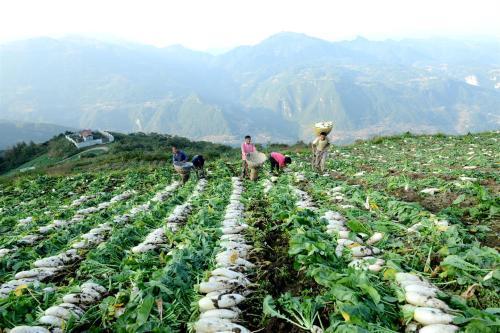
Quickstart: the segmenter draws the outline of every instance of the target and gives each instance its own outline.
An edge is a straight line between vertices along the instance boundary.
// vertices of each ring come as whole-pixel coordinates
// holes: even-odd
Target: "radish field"
[[[500,134],[492,132],[453,137],[438,135],[387,137],[331,148],[326,173],[318,173],[312,169],[310,152],[291,149],[293,163],[279,175],[271,175],[266,164],[256,182],[238,179],[240,162],[237,158],[207,161],[207,179],[198,180],[194,176],[183,186],[171,166],[145,163],[117,169],[98,168],[96,172],[81,171],[62,176],[37,173],[22,175],[3,182],[0,189],[0,332],[315,332],[500,332],[500,258],[499,254],[500,208],[499,187]]]

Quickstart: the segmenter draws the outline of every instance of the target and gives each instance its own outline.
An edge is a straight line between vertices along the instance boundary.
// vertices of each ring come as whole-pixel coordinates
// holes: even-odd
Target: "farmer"
[[[182,164],[186,162],[187,162],[187,156],[182,150],[178,149],[178,147],[174,145],[172,146],[173,160],[173,164],[176,165]],[[181,178],[182,183],[185,184],[189,179],[189,171],[187,172],[179,173]]]
[[[325,132],[321,132],[319,136],[312,142],[313,162],[313,167],[317,170],[324,172],[325,165],[328,154],[328,148],[330,144],[329,140]]]
[[[198,179],[203,178],[205,178],[204,164],[205,162],[204,157],[201,155],[195,155],[191,161],[194,167],[194,169],[198,178]]]
[[[275,168],[278,173],[284,169],[285,167],[291,163],[291,158],[280,153],[276,152],[271,152],[269,159],[270,163],[271,171],[271,173],[274,173]]]
[[[241,178],[244,178],[249,174],[247,160],[247,156],[245,156],[249,153],[257,151],[256,150],[255,146],[251,143],[251,137],[252,136],[249,135],[245,136],[245,140],[242,144],[241,146],[242,160],[242,169]]]
[[[178,163],[187,162],[187,156],[182,150],[178,149],[178,147],[174,145],[172,147],[173,159],[173,163],[180,162]]]

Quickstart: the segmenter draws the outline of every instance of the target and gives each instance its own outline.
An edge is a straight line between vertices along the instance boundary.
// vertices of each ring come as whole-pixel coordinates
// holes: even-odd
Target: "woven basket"
[[[252,152],[247,154],[247,164],[250,169],[258,168],[263,165],[266,160],[267,160],[267,156],[263,153],[259,152]]]
[[[178,174],[185,174],[190,173],[191,169],[193,168],[193,164],[190,162],[178,162],[174,163],[174,168]]]
[[[321,132],[325,132],[328,135],[332,130],[333,126],[333,122],[327,121],[329,122],[319,122],[315,124],[314,129],[316,136],[319,136]]]

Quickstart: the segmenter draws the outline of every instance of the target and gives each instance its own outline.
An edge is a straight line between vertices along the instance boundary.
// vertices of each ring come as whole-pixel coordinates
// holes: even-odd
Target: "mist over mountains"
[[[312,139],[311,125],[316,121],[331,120],[335,122],[334,138],[340,142],[381,134],[397,133],[402,131],[460,133],[500,128],[500,41],[463,41],[440,39],[389,41],[376,42],[361,38],[343,42],[331,42],[295,33],[279,33],[254,46],[242,46],[217,56],[176,46],[161,48],[134,44],[101,42],[82,38],[39,38],[0,45],[0,119],[49,123],[75,128],[90,127],[126,132],[137,131],[170,133],[198,139],[230,143],[238,142],[244,134],[251,134],[259,141],[287,142]]]

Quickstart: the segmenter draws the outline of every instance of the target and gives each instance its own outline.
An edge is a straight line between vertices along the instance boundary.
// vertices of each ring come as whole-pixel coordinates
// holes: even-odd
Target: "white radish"
[[[403,281],[422,281],[421,278],[416,275],[408,273],[399,272],[395,274],[395,278],[398,283],[400,283]]]
[[[208,295],[199,300],[198,305],[199,303],[200,311],[202,312],[214,309],[223,308],[230,308],[235,306],[242,302],[245,298],[244,296],[237,294],[224,294],[216,296],[209,296]]]
[[[345,247],[341,244],[338,244],[336,247],[335,252],[336,256],[340,258],[342,255],[344,248]]]
[[[64,296],[63,297],[63,302],[77,304],[77,305],[82,304],[86,305],[91,304],[96,302],[101,298],[87,294],[81,293],[79,294],[68,294]]]
[[[427,287],[420,285],[411,284],[404,287],[405,292],[414,292],[424,296],[428,296],[435,297],[437,293],[437,289]]]
[[[211,292],[207,293],[206,293],[205,297],[216,298],[220,297],[223,295],[227,295],[232,293],[233,291],[229,289],[223,289],[221,290],[215,290]]]
[[[418,331],[418,324],[413,322],[410,322],[406,327],[404,332],[407,333],[417,333]]]
[[[94,299],[99,299],[101,298],[101,294],[95,290],[89,287],[81,287],[81,294],[84,294],[96,298]]]
[[[65,323],[66,322],[62,319],[61,318],[49,315],[45,315],[41,317],[40,317],[38,321],[41,324],[43,324],[55,327],[63,327]]]
[[[247,228],[248,228],[248,225],[244,224],[239,225],[241,226],[227,227],[225,227],[221,228],[222,233],[225,234],[236,234],[241,232]]]
[[[221,257],[216,260],[218,267],[224,267],[228,268],[232,266],[242,266],[248,268],[253,268],[255,265],[251,263],[245,259],[237,257],[235,258],[225,257]]]
[[[243,249],[250,250],[253,248],[252,246],[240,241],[221,241],[220,244],[221,247],[228,248],[228,249],[235,248],[241,248]]]
[[[347,246],[351,245],[356,243],[355,242],[349,239],[338,239],[337,242],[340,245]]]
[[[367,267],[368,269],[369,270],[373,272],[379,272],[382,268],[382,266],[377,264],[372,264]]]
[[[371,245],[372,245],[378,242],[383,239],[384,235],[384,234],[380,232],[375,232],[366,242],[366,244]]]
[[[227,251],[219,252],[216,256],[216,261],[221,260],[219,259],[235,260],[238,258],[243,258],[246,256],[242,256],[239,251],[235,250],[225,250]]]
[[[44,313],[45,315],[52,316],[60,318],[64,320],[68,320],[72,317],[79,317],[78,313],[73,312],[68,309],[64,307],[58,306],[52,306],[45,310]]]
[[[56,256],[52,256],[54,257],[49,257],[40,259],[35,261],[33,265],[36,267],[58,267],[64,264],[63,260],[60,258]]]
[[[413,281],[407,280],[399,283],[401,287],[406,288],[406,286],[413,285],[417,285],[428,288],[435,289],[436,289],[433,285],[428,282],[424,281]]]
[[[142,243],[132,248],[131,251],[134,253],[142,253],[147,252],[153,250],[157,248],[157,245],[153,244],[142,244]]]
[[[342,226],[343,227],[333,227],[331,228],[327,227],[327,231],[325,231],[329,234],[336,234],[337,232],[344,231],[348,231],[348,229],[346,227]]]
[[[330,220],[329,219],[327,228],[331,228],[340,227],[344,226],[344,222],[339,220]]]
[[[56,227],[52,224],[50,224],[48,225],[39,227],[39,233],[44,234],[48,233]]]
[[[250,283],[250,281],[244,277],[235,279],[231,279],[223,276],[211,276],[208,280],[208,282],[220,282],[233,284],[237,286],[248,286]]]
[[[250,333],[250,331],[244,327],[240,325],[233,323],[227,319],[211,318],[204,318],[197,321],[194,326],[197,333],[214,333],[226,331],[233,332],[246,333]]]
[[[451,315],[445,313],[441,310],[427,307],[417,307],[414,311],[414,320],[424,325],[439,324],[448,324],[452,322],[455,317]]]
[[[17,326],[15,327],[8,332],[10,333],[50,333],[50,331],[44,327],[38,326]]]
[[[212,275],[217,276],[222,276],[231,279],[237,279],[246,277],[241,273],[239,272],[236,272],[227,268],[215,268],[211,273]]]
[[[433,324],[425,326],[419,330],[419,333],[453,333],[459,330],[459,327],[458,327],[454,325],[436,324]]]
[[[408,232],[413,233],[418,232],[418,230],[422,229],[424,226],[421,222],[417,223],[407,229]]]
[[[343,239],[349,239],[349,236],[350,232],[346,230],[347,231],[340,230],[342,231],[338,231],[338,238]]]
[[[165,241],[165,232],[163,228],[159,228],[149,233],[146,237],[144,241],[144,243],[164,243]]]
[[[85,312],[83,309],[74,304],[70,303],[61,303],[56,306],[60,307],[65,308],[71,311],[80,316],[83,316]]]
[[[240,241],[244,242],[245,240],[245,239],[242,235],[236,234],[224,234],[226,235],[222,235],[220,238],[221,241],[229,241],[227,240],[236,241]]]
[[[86,282],[81,285],[82,288],[91,288],[98,292],[99,293],[103,294],[107,292],[107,290],[103,287],[95,283],[91,282]]]
[[[350,249],[353,256],[356,257],[362,257],[369,256],[371,255],[380,253],[380,250],[377,248],[373,247],[359,246],[355,246]]]
[[[200,319],[213,317],[217,318],[226,319],[237,319],[239,315],[239,313],[235,311],[227,309],[215,309],[211,310],[208,310],[200,314]]]
[[[201,282],[199,286],[200,292],[203,293],[207,293],[215,291],[227,289],[231,290],[240,287],[241,285],[240,281],[236,280],[228,280],[224,281],[215,281]]]
[[[449,308],[447,304],[439,299],[428,296],[425,296],[415,292],[406,292],[405,294],[405,298],[408,303],[417,306],[434,308],[441,309],[446,311],[450,309]]]
[[[15,274],[15,279],[31,278],[35,278],[40,281],[56,274],[58,269],[53,267],[39,267],[41,268],[36,268],[26,271],[22,271]]]
[[[12,249],[3,248],[1,249],[0,250],[0,258],[4,257],[4,256],[13,251]]]

